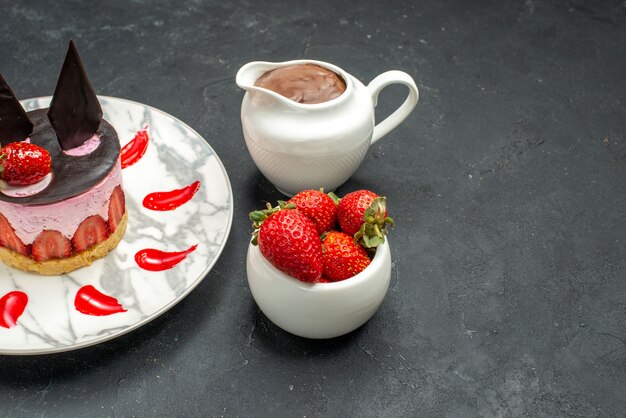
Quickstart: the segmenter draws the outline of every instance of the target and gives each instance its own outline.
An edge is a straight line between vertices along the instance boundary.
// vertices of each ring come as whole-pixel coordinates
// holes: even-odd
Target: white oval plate
[[[128,228],[123,240],[110,254],[89,266],[66,275],[45,277],[17,270],[0,263],[0,298],[10,291],[22,291],[28,295],[28,303],[16,326],[9,328],[0,327],[0,354],[39,354],[69,351],[107,341],[140,327],[174,306],[201,282],[216,262],[224,248],[231,228],[233,213],[232,189],[224,167],[216,153],[198,133],[176,118],[152,107],[124,99],[99,96],[105,119],[115,126],[122,146],[134,138],[135,134],[147,126],[150,142],[144,156],[135,164],[123,169],[123,182],[129,216]],[[90,284],[100,291],[117,299],[127,311],[105,316],[84,315],[75,309],[74,301],[78,288]],[[146,209],[142,204],[143,198],[151,192],[179,189],[196,181],[201,181],[201,187],[190,201],[174,210],[161,212]],[[153,248],[165,251],[182,251],[197,243],[198,248],[170,270],[151,272],[137,266],[134,256],[140,249]],[[25,99],[22,104],[27,111],[49,106],[51,97]]]

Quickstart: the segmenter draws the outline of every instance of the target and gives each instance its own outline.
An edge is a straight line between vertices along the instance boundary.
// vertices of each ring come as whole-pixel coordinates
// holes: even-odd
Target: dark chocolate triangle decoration
[[[26,113],[11,89],[0,74],[0,143],[2,147],[12,142],[19,142],[29,137],[33,129],[33,125],[27,116]]]
[[[80,146],[97,132],[102,118],[102,110],[93,88],[88,78],[73,41],[70,41],[69,46],[48,112],[49,120],[57,135],[58,142],[63,150],[71,149]]]

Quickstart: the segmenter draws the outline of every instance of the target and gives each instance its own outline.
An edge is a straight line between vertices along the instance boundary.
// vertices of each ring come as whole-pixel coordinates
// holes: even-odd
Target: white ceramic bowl
[[[374,315],[385,297],[391,277],[391,257],[388,240],[378,248],[370,265],[358,275],[340,282],[326,283],[306,283],[291,277],[277,269],[264,258],[257,246],[249,245],[247,257],[247,272],[249,287],[256,302],[260,309],[274,324],[291,333],[303,337],[319,339],[336,337],[350,332],[361,326]]]

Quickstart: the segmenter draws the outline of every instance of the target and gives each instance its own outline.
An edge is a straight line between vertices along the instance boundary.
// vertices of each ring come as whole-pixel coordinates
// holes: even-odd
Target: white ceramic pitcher
[[[241,120],[246,145],[257,167],[282,193],[290,196],[302,190],[323,188],[327,192],[332,191],[345,182],[357,169],[363,160],[369,147],[401,123],[411,112],[417,104],[419,93],[414,81],[407,73],[394,70],[383,73],[373,79],[367,86],[337,66],[324,62],[309,60],[295,60],[280,63],[262,62],[252,62],[243,66],[236,75],[236,83],[246,91],[241,108]],[[295,102],[273,91],[253,85],[263,73],[273,69],[299,64],[315,64],[326,68],[340,75],[346,83],[346,90],[339,96],[323,103],[307,104]],[[408,96],[401,106],[380,123],[375,124],[375,108],[380,90],[393,83],[405,84],[409,90]]]

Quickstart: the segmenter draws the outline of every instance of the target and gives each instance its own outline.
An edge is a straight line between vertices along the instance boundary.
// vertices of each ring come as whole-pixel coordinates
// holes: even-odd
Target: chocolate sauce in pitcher
[[[325,102],[333,99],[341,95],[346,89],[346,83],[339,75],[330,70],[315,64],[299,64],[290,66],[278,68],[268,71],[261,75],[255,82],[255,86],[262,87],[275,92],[289,99],[299,103],[312,104]]]

